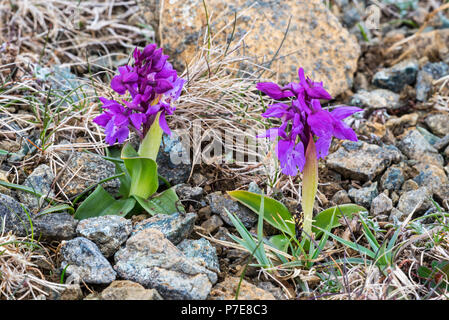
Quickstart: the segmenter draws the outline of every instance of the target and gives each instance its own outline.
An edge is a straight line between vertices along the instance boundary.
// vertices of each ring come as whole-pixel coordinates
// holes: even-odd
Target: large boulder
[[[225,48],[230,41],[235,43],[244,36],[244,45],[239,49],[246,56],[252,57],[257,64],[270,68],[275,72],[263,75],[274,78],[278,76],[281,83],[298,79],[297,71],[299,67],[303,67],[306,73],[316,81],[323,81],[325,86],[334,97],[352,86],[353,77],[361,51],[356,38],[347,31],[320,0],[303,1],[266,1],[235,0],[231,2],[223,0],[206,0],[210,28],[214,43]],[[184,69],[186,60],[188,63],[198,51],[199,46],[203,43],[208,26],[203,0],[173,0],[169,1],[151,0],[140,0],[139,3],[147,21],[158,31],[159,41],[167,53],[175,59],[175,68]],[[236,15],[234,37],[231,38]],[[249,64],[244,68],[250,68]]]

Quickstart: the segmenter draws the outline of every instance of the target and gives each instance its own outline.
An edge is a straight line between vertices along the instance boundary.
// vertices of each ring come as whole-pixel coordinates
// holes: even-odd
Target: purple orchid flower
[[[342,120],[363,109],[347,106],[341,106],[329,112],[321,107],[320,99],[332,100],[332,96],[325,90],[321,82],[315,82],[305,76],[304,71],[301,67],[298,72],[300,83],[292,82],[281,88],[277,84],[267,82],[258,84],[256,88],[276,100],[291,98],[290,104],[284,102],[271,105],[261,116],[268,118],[278,118],[282,123],[280,127],[268,129],[265,134],[257,137],[262,138],[279,139],[275,150],[284,174],[295,176],[298,172],[302,172],[306,161],[305,156],[305,149],[308,145],[311,138],[315,140],[317,159],[327,157],[333,137],[344,140],[358,141],[354,131]]]
[[[123,143],[129,136],[130,129],[135,130],[142,140],[160,112],[159,125],[165,133],[171,134],[165,115],[172,115],[176,109],[173,105],[181,94],[185,81],[177,76],[177,72],[167,60],[168,56],[163,54],[163,49],[159,48],[154,44],[149,44],[142,51],[136,48],[133,53],[134,61],[133,66],[122,66],[118,68],[119,74],[114,77],[111,82],[111,88],[120,95],[125,95],[128,91],[131,96],[131,101],[122,100],[122,103],[104,98],[100,98],[104,112],[94,119],[95,123],[105,128],[106,142],[111,145],[115,143]]]

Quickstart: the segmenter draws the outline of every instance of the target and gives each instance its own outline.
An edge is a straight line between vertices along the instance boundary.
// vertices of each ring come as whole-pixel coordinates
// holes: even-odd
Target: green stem
[[[315,144],[311,135],[310,137],[305,156],[306,161],[303,173],[302,190],[302,207],[304,211],[304,220],[303,231],[312,237],[313,210],[318,184],[318,163]]]
[[[148,132],[142,141],[139,148],[138,154],[142,157],[149,158],[155,161],[158,154],[161,143],[163,132],[159,124],[159,119],[161,111],[156,116],[156,117]]]

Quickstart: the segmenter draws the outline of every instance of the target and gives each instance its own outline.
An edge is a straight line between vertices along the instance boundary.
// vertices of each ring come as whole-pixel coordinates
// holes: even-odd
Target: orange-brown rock
[[[299,1],[295,0],[271,1],[259,1],[237,0],[233,1],[217,0],[206,0],[209,24],[214,45],[226,46],[232,35],[236,20],[233,43],[245,36],[244,44],[240,49],[244,55],[252,57],[257,64],[271,68],[272,72],[266,72],[263,76],[284,83],[294,80],[298,81],[297,69],[303,67],[307,75],[317,81],[323,81],[325,86],[334,97],[351,87],[360,52],[360,48],[355,38],[342,26],[334,15],[318,0]],[[203,0],[139,0],[148,21],[154,27],[165,52],[176,58],[175,67],[181,69],[197,53],[200,46],[207,42],[207,31],[208,27]]]
[[[229,276],[222,282],[216,285],[212,290],[209,297],[212,300],[234,300],[235,298],[240,279],[239,277],[231,277]],[[259,288],[245,280],[242,280],[238,297],[238,300],[275,300],[275,297],[269,292],[260,288]]]

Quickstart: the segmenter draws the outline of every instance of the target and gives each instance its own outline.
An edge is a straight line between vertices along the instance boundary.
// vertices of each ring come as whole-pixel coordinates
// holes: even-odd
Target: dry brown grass
[[[49,295],[51,291],[61,292],[66,286],[46,280],[44,275],[36,263],[37,259],[42,263],[46,263],[51,266],[51,261],[41,245],[30,237],[17,237],[10,232],[4,234],[4,225],[2,225],[0,235],[0,299],[14,300],[35,299],[41,299]]]

